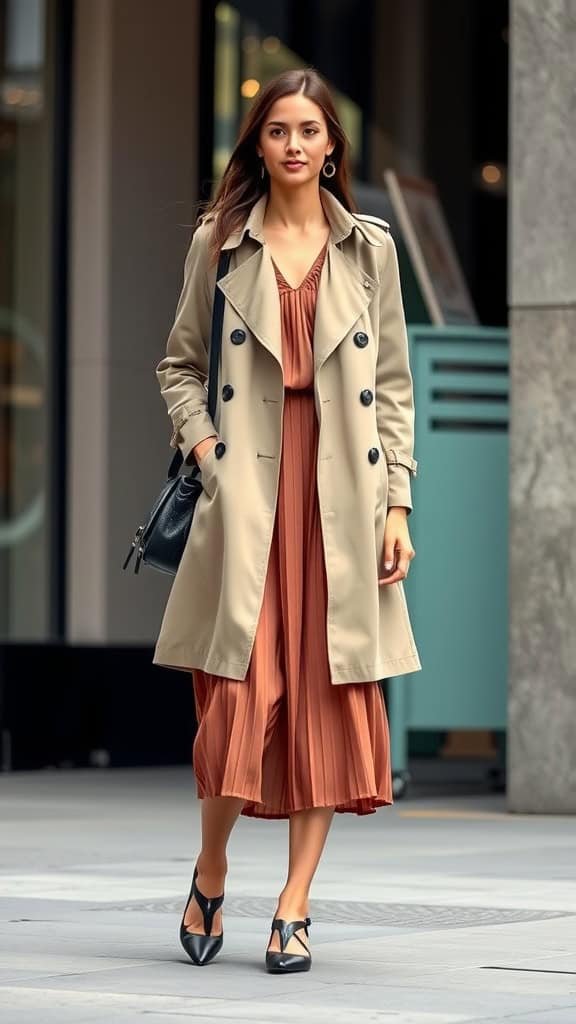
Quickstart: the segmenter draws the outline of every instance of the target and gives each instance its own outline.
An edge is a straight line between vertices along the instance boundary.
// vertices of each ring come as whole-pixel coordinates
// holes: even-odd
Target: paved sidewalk
[[[576,1024],[576,818],[508,815],[501,796],[425,796],[415,788],[402,800],[367,817],[337,816],[313,890],[311,939],[314,958],[311,973],[285,978],[265,974],[263,960],[275,898],[285,876],[287,822],[240,819],[231,842],[225,909],[225,946],[216,961],[202,969],[189,963],[176,936],[198,843],[199,808],[190,768],[0,774],[0,1020],[5,1024],[67,1024],[195,1021],[247,1021],[268,1024],[376,1022],[399,1024],[454,1024],[475,1021],[520,1024]]]

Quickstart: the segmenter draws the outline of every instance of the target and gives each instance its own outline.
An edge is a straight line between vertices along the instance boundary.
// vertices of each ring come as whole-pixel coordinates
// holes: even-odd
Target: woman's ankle
[[[287,913],[292,919],[303,919],[309,916],[309,893],[305,890],[286,887],[280,892],[278,899],[276,917],[285,918]]]
[[[201,851],[197,858],[196,865],[198,869],[198,874],[206,878],[216,880],[225,878],[228,870],[228,864],[226,855],[216,855]]]

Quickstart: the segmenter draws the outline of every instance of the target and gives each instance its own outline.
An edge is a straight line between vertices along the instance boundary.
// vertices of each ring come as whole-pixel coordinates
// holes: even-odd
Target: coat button
[[[368,458],[370,463],[374,464],[378,461],[380,453],[377,448],[374,447],[368,450]]]
[[[225,401],[229,401],[233,397],[234,391],[232,385],[226,384],[222,389],[222,399]]]
[[[363,405],[367,406],[370,405],[373,400],[373,392],[369,389],[363,389],[360,393],[360,399]]]
[[[353,339],[355,344],[360,348],[365,347],[368,343],[369,339],[367,334],[363,332],[356,332]]]
[[[226,450],[226,446],[224,442],[219,441],[216,444],[214,449],[216,458],[220,459],[224,454]]]
[[[245,341],[246,335],[245,331],[241,329],[236,329],[232,331],[230,336],[232,343],[237,345],[241,344]]]

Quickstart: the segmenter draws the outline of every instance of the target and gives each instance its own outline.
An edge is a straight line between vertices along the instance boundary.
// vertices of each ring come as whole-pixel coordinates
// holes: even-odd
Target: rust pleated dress
[[[313,389],[313,334],[317,289],[327,247],[327,242],[298,288],[290,287],[274,263],[282,314],[282,349],[285,390],[283,437],[277,510],[262,605],[246,680],[237,681],[195,669],[192,673],[198,728],[193,748],[193,763],[199,797],[232,796],[245,798],[242,815],[284,819],[297,810],[333,805],[337,812],[368,813],[393,802],[388,722],[382,694],[377,681],[334,685],[330,680],[326,633],[327,590],[316,478],[318,431]]]

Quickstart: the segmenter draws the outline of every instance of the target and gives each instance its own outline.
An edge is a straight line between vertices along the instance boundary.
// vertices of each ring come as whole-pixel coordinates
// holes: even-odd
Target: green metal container
[[[418,474],[413,483],[414,509],[408,521],[416,554],[404,585],[423,670],[390,679],[387,686],[394,776],[403,777],[407,769],[407,730],[505,729],[507,696],[508,606],[508,422],[509,414],[508,331],[499,328],[411,326],[408,331],[416,410],[414,455],[418,462]]]

